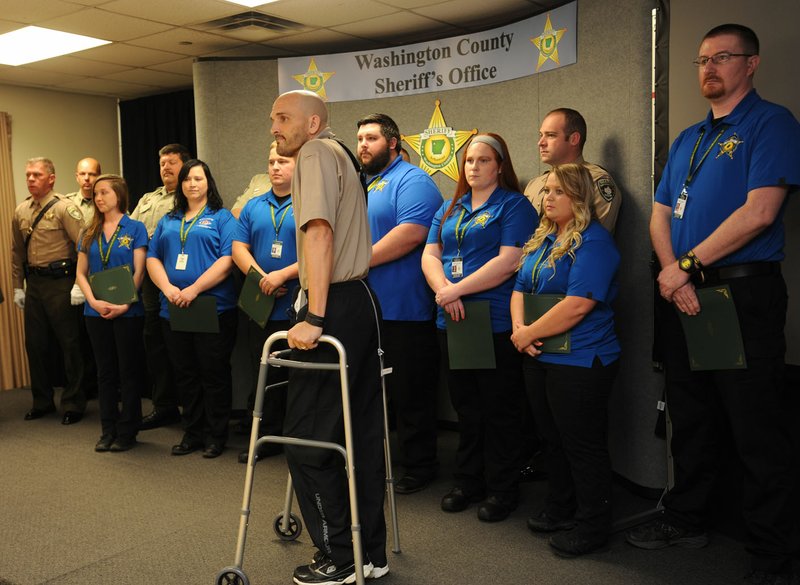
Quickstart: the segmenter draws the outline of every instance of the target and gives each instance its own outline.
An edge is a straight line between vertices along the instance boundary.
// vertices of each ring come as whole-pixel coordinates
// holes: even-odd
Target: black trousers
[[[385,463],[383,449],[383,413],[378,352],[379,309],[377,322],[373,302],[378,303],[364,281],[350,281],[331,285],[328,296],[324,332],[339,339],[346,348],[359,512],[364,550],[371,562],[383,566],[386,562],[386,530],[383,506],[385,487]],[[353,561],[348,489],[344,463],[339,453],[328,450],[286,446],[285,451],[299,505],[311,537],[316,547],[340,566]],[[285,426],[285,436],[344,443],[343,412],[339,372],[293,369],[290,373]],[[292,351],[292,359],[313,362],[338,363],[338,353],[328,344],[322,344],[316,350]],[[298,313],[298,319],[304,319],[307,307]]]
[[[142,416],[140,393],[143,381],[142,365],[144,354],[142,335],[144,317],[121,317],[111,320],[107,320],[100,317],[86,317],[85,321],[88,334],[91,340],[97,372],[98,399],[100,411],[102,434],[125,439],[132,439],[136,437]],[[121,403],[121,410],[118,406],[118,396]]]
[[[437,454],[437,396],[439,377],[439,347],[437,342],[435,325],[432,320],[419,322],[407,321],[384,321],[383,334],[384,366],[394,369],[386,379],[388,393],[394,407],[399,453],[398,462],[404,467],[406,474],[422,479],[434,478],[438,467]]]
[[[276,332],[287,330],[289,326],[289,320],[268,321],[264,329],[260,328],[254,321],[248,319],[248,345],[251,363],[253,367],[253,383],[251,391],[248,396],[248,409],[252,412],[255,402],[255,396],[261,357],[264,344],[269,336]],[[281,435],[283,431],[283,425],[286,406],[287,386],[269,389],[264,395],[263,412],[260,428],[260,435]],[[273,367],[267,370],[267,386],[288,380],[288,369]],[[281,340],[272,346],[271,351],[278,351],[288,348],[287,341]]]
[[[232,387],[230,359],[236,336],[238,317],[235,309],[219,313],[219,333],[180,332],[171,330],[168,320],[162,320],[163,333],[167,341],[181,403],[184,438],[188,443],[224,446],[227,441],[232,399]]]
[[[178,393],[175,384],[173,370],[166,344],[166,339],[159,314],[160,308],[159,290],[145,272],[141,290],[141,296],[145,311],[143,338],[146,355],[147,372],[154,410],[166,410],[178,408]]]
[[[27,284],[24,314],[26,349],[31,377],[31,387],[33,398],[33,407],[43,409],[53,406],[53,381],[50,375],[56,369],[50,360],[49,345],[54,335],[63,354],[66,381],[61,398],[61,408],[65,411],[84,412],[87,400],[84,394],[84,360],[80,342],[79,324],[82,308],[70,305],[70,291],[74,283],[74,278],[70,277],[56,279],[30,273],[26,280]]]
[[[510,342],[510,331],[493,334],[496,369],[448,370],[448,387],[453,406],[458,416],[459,440],[456,457],[456,469],[454,475],[456,484],[470,492],[486,491],[490,495],[496,495],[516,499],[518,495],[518,484],[523,404],[524,398],[521,356]],[[443,362],[448,363],[446,331],[439,329],[439,341]]]
[[[609,534],[612,520],[611,509],[612,471],[608,450],[608,400],[618,368],[618,360],[604,367],[598,358],[590,368],[546,363],[524,355],[524,378],[530,404],[545,449],[548,484],[545,511],[552,517],[560,519],[576,518],[578,528],[591,537],[605,538]]]
[[[787,294],[783,277],[778,275],[732,279],[727,282],[731,289],[741,329],[748,369],[693,372],[689,369],[686,346],[676,309],[665,303],[659,305],[663,326],[668,408],[673,427],[672,446],[675,484],[663,500],[667,514],[674,521],[689,528],[703,528],[706,522],[707,506],[718,469],[720,442],[727,434],[725,427],[729,425],[735,447],[744,468],[742,502],[746,533],[745,547],[753,559],[753,569],[779,573],[789,567],[791,552],[790,540],[797,513],[791,498],[792,485],[789,465],[794,460],[790,439],[786,390],[784,381],[785,325],[787,305]]]

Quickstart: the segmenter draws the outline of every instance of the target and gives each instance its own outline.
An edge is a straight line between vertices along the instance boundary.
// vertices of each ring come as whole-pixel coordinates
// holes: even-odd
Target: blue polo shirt
[[[369,181],[368,216],[373,245],[400,224],[417,224],[429,229],[435,213],[442,203],[442,195],[429,175],[421,169],[406,162],[399,155],[385,170]],[[384,319],[396,321],[429,321],[433,319],[435,306],[433,294],[428,286],[421,269],[421,260],[424,244],[420,244],[417,248],[395,260],[370,269],[367,280],[379,299]]]
[[[676,256],[682,255],[707,238],[721,223],[746,202],[748,192],[761,187],[785,185],[800,186],[800,152],[796,147],[800,142],[800,125],[787,108],[762,100],[753,89],[723,121],[714,126],[711,111],[705,120],[684,130],[672,144],[667,164],[655,195],[655,200],[674,209],[688,175],[691,156],[695,149],[694,168],[708,149],[708,155],[687,187],[688,197],[683,218],[670,220],[673,251]],[[779,261],[783,259],[784,233],[783,222],[784,204],[774,222],[751,241],[714,264],[720,266],[760,261]]]
[[[542,362],[585,367],[590,367],[597,356],[605,366],[620,357],[620,347],[614,329],[614,314],[610,305],[616,297],[618,289],[616,273],[620,263],[620,255],[610,234],[600,223],[592,221],[582,234],[582,243],[575,251],[574,260],[567,254],[561,257],[552,269],[547,264],[547,259],[555,241],[555,234],[549,235],[542,246],[527,255],[517,275],[514,290],[518,292],[544,294],[561,294],[591,299],[597,302],[592,311],[570,330],[571,353],[567,354],[543,353],[537,358]],[[536,289],[533,290],[533,267],[537,267]]]
[[[247,202],[241,213],[233,235],[233,240],[247,244],[257,264],[266,272],[282,269],[296,262],[297,256],[295,225],[291,196],[279,197],[271,189],[266,193],[254,198]],[[287,312],[291,303],[291,294],[276,298],[270,320],[288,320]],[[276,240],[282,243],[281,258],[273,258],[271,253],[273,244]],[[300,283],[297,278],[285,282],[290,293]]]
[[[186,270],[176,270],[176,261],[181,252],[180,229],[183,213],[177,211],[166,215],[160,220],[150,242],[147,258],[157,258],[162,262],[171,284],[182,289],[194,283],[219,258],[231,255],[232,241],[236,220],[227,209],[212,210],[207,207],[187,235],[184,251],[188,256]],[[236,306],[236,294],[232,277],[228,276],[221,283],[201,294],[216,297],[218,313],[232,309]],[[166,297],[160,292],[161,306],[160,317],[169,319]],[[186,222],[187,228],[190,222]]]
[[[499,254],[501,246],[522,247],[538,226],[538,217],[532,205],[522,194],[498,187],[484,204],[476,210],[471,209],[471,192],[465,193],[442,225],[442,218],[451,201],[445,201],[435,215],[429,232],[427,244],[442,244],[442,262],[445,276],[454,283],[461,279],[452,278],[452,262],[454,257],[461,257],[463,262],[463,278],[469,276]],[[493,332],[497,333],[511,330],[511,322],[509,305],[514,283],[514,275],[494,288],[462,297],[462,301],[488,300],[490,304],[490,314]],[[437,314],[437,328],[445,329],[444,310],[439,306]],[[459,231],[466,229],[459,248],[455,229],[463,210]]]
[[[128,264],[134,271],[133,251],[139,248],[148,248],[148,236],[146,228],[142,222],[132,219],[127,215],[123,215],[119,222],[119,231],[112,245],[106,269],[122,266]],[[88,253],[89,275],[99,272],[104,270],[97,239],[92,242]],[[131,317],[142,316],[144,312],[143,306],[140,300],[132,304],[122,317]],[[100,317],[99,313],[92,308],[87,301],[84,305],[84,315],[90,317]],[[108,253],[109,242],[101,231],[100,238],[102,239],[103,253]],[[83,253],[82,238],[78,243],[78,251]]]

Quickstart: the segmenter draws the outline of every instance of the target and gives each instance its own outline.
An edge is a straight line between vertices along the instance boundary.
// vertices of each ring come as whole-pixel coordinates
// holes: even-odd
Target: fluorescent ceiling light
[[[258,6],[271,3],[278,0],[227,0],[228,2],[252,8]]]
[[[0,36],[0,64],[16,66],[64,55],[107,44],[112,42],[85,36],[33,26],[29,26],[4,34]]]

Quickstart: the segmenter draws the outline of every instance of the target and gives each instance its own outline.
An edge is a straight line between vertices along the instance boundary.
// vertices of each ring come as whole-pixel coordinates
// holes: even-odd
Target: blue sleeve
[[[513,290],[517,292],[529,293],[532,292],[532,273],[535,254],[532,252],[526,256],[522,266],[518,271],[516,275],[515,284]]]
[[[442,218],[445,211],[450,202],[445,200],[436,212],[432,220],[431,225],[426,243],[429,244],[437,244],[441,243],[439,232]]]
[[[608,239],[592,239],[584,242],[575,252],[575,258],[570,269],[566,293],[569,296],[581,297],[600,302],[605,302],[608,298],[608,294],[615,277],[620,261],[620,256],[610,236]]]
[[[252,203],[257,199],[252,199],[246,203],[240,214],[239,219],[235,226],[233,237],[233,241],[238,241],[250,245],[251,223],[251,219]]]
[[[142,222],[135,220],[131,220],[134,227],[134,236],[133,247],[134,249],[141,248],[148,248],[148,236],[147,232],[146,227]]]
[[[406,182],[401,185],[396,194],[397,224],[411,223],[430,227],[433,216],[442,203],[442,198],[433,181],[426,177],[421,177],[418,179]]]
[[[160,219],[149,243],[147,255],[148,258],[157,258],[163,262],[163,247],[161,239],[162,237],[165,221],[168,219],[166,215]]]
[[[232,214],[227,209],[222,209],[217,212],[220,214],[219,220],[220,238],[220,257],[225,256],[231,256],[232,252],[232,246],[233,236],[235,229],[236,221]]]
[[[673,143],[669,152],[667,161],[657,188],[654,199],[658,203],[672,208],[674,204],[674,199],[678,192],[672,193],[677,189],[673,175],[676,171],[676,167],[680,167],[677,153],[687,131],[683,131]]]
[[[538,216],[535,210],[528,200],[523,195],[515,194],[512,200],[504,207],[503,214],[503,220],[500,246],[509,246],[521,248],[525,244],[536,229],[538,225]]]
[[[800,157],[797,150],[796,145],[800,144],[800,125],[791,113],[783,107],[773,105],[771,115],[763,116],[759,123],[759,127],[748,170],[747,191],[763,187],[774,186],[796,185],[800,184]]]

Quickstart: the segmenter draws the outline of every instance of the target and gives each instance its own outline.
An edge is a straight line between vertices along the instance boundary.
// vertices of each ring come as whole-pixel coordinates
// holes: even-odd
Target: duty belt
[[[728,266],[705,268],[693,275],[692,280],[697,284],[711,284],[734,279],[750,277],[777,275],[781,274],[781,266],[779,262],[755,262]]]

